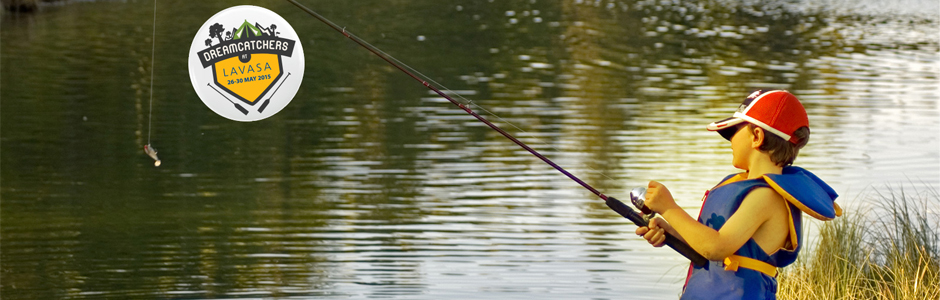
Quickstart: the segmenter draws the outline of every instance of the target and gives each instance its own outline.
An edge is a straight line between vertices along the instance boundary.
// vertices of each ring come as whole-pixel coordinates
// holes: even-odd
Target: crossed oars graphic
[[[249,111],[239,104],[235,102],[230,99],[209,83],[206,84],[219,94],[225,99],[234,105],[236,109],[237,109],[245,115],[249,115]],[[288,72],[287,76],[282,80],[278,86],[269,96],[262,104],[257,111],[260,113],[267,107],[270,101],[273,96],[279,89],[291,74],[292,73]]]

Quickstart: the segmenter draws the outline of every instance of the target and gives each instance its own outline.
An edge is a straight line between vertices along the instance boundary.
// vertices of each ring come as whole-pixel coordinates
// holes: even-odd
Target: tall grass
[[[822,224],[814,247],[803,253],[797,262],[783,270],[779,277],[778,299],[940,299],[940,233],[938,205],[940,199],[936,190],[913,194],[887,187],[884,192],[870,191],[863,203],[877,203],[869,210],[855,209],[832,221]]]

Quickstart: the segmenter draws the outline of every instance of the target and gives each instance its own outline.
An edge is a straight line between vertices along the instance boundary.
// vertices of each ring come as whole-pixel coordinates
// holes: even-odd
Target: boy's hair
[[[765,131],[763,143],[759,146],[759,150],[768,154],[773,162],[779,166],[783,167],[791,165],[797,157],[800,149],[808,143],[810,132],[809,128],[804,126],[799,128],[793,133],[793,137],[797,139],[797,143],[792,143],[774,134]],[[748,129],[753,133],[758,126],[748,122]]]

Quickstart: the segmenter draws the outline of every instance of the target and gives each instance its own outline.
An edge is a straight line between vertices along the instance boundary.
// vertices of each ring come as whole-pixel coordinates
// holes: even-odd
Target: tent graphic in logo
[[[271,24],[267,28],[258,23],[252,24],[245,19],[240,26],[227,31],[222,23],[216,23],[209,27],[208,38],[206,42],[207,48],[197,53],[204,68],[212,68],[213,85],[217,87],[216,91],[228,100],[227,94],[245,104],[255,106],[267,95],[267,99],[258,109],[259,113],[263,111],[272,96],[268,94],[276,91],[275,84],[281,80],[284,76],[282,57],[288,57],[292,56],[295,41],[278,37],[277,24]],[[230,100],[243,113],[247,115],[248,111],[234,101]]]

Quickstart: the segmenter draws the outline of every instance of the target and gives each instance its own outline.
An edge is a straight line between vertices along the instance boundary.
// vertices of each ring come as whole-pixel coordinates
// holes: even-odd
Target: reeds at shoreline
[[[779,284],[777,298],[785,299],[940,299],[940,229],[938,225],[938,205],[940,199],[935,189],[919,194],[906,193],[903,189],[895,190],[889,187],[885,193],[871,191],[865,201],[877,203],[873,209],[866,211],[859,209],[848,211],[841,217],[822,224],[813,248],[803,252],[799,260],[783,270],[778,279]]]

